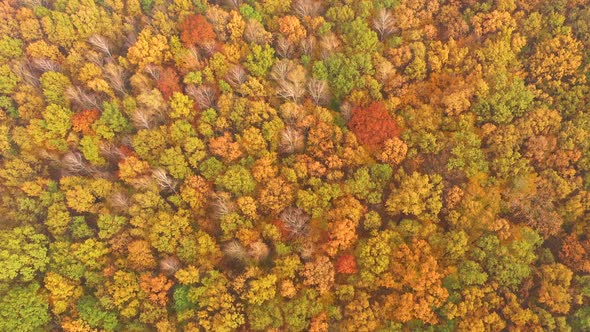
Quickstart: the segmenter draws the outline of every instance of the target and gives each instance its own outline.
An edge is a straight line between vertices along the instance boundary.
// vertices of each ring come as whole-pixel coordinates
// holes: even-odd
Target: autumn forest
[[[590,1],[581,0],[0,0],[0,332],[66,331],[248,332],[543,331],[590,331]]]

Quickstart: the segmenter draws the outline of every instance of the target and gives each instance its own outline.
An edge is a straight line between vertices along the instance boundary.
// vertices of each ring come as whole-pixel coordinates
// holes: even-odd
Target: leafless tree
[[[191,85],[186,88],[186,93],[190,96],[196,101],[200,108],[204,109],[212,107],[215,107],[216,101],[216,91],[213,87],[204,85],[197,87],[193,86],[195,85]]]
[[[292,54],[294,47],[293,48],[293,43],[281,35],[280,34],[277,38],[275,45],[276,45],[275,49],[276,49],[278,55],[283,58],[289,58]]]
[[[248,253],[254,260],[259,261],[263,260],[264,259],[269,256],[270,251],[268,245],[262,241],[257,241],[251,244],[250,244],[248,249]]]
[[[380,9],[377,13],[373,20],[373,27],[379,34],[380,39],[382,39],[395,31],[394,18],[392,14],[388,11],[384,9]]]
[[[23,79],[26,83],[35,87],[39,87],[39,78],[35,73],[29,61],[22,61],[16,68],[17,71],[16,74]]]
[[[155,80],[159,80],[160,76],[161,70],[159,67],[152,64],[148,64],[148,65],[144,67],[144,71],[148,74]]]
[[[103,156],[110,161],[115,162],[115,163],[125,157],[123,153],[114,143],[110,142],[105,142],[107,143],[102,143],[100,146],[100,152],[102,156]]]
[[[298,81],[294,82],[288,81],[281,81],[278,83],[277,94],[282,98],[290,100],[296,103],[298,103],[300,99],[305,93],[305,88],[302,82]]]
[[[233,87],[236,88],[240,86],[244,83],[245,83],[248,77],[246,70],[241,65],[237,64],[229,68],[229,69],[226,75],[226,79],[229,84]]]
[[[61,160],[61,167],[69,173],[74,174],[86,175],[93,172],[92,166],[88,165],[83,159],[82,155],[78,152],[74,152],[70,151],[63,156]]]
[[[300,131],[289,126],[281,130],[279,145],[282,152],[287,153],[292,153],[297,152],[302,150],[304,146],[304,142],[303,135]]]
[[[293,236],[297,236],[304,235],[308,230],[308,225],[309,217],[302,209],[293,207],[288,207],[282,211],[280,215],[280,219],[284,222],[287,229]]]
[[[224,3],[231,8],[238,9],[242,2],[242,0],[224,0]]]
[[[152,171],[152,177],[156,182],[160,188],[164,190],[168,190],[173,192],[176,193],[176,191],[177,181],[167,174],[165,170],[159,168]]]
[[[201,61],[201,56],[198,49],[196,47],[192,46],[191,46],[187,48],[190,55],[197,63],[200,63]]]
[[[155,121],[154,116],[152,112],[146,109],[138,108],[131,115],[131,119],[134,125],[138,129],[151,129],[155,126]]]
[[[343,119],[348,123],[352,117],[352,109],[353,109],[352,105],[348,102],[343,102],[340,106],[340,112]]]
[[[327,82],[313,78],[309,80],[307,87],[310,96],[316,105],[320,105],[326,102],[328,95],[329,90]]]
[[[37,69],[43,72],[52,71],[59,71],[61,67],[57,63],[50,59],[46,58],[35,58],[31,60],[32,65]]]
[[[261,44],[268,43],[272,38],[272,34],[265,30],[264,26],[258,21],[254,19],[250,19],[246,24],[244,32],[244,37],[248,43],[252,43]]]
[[[89,43],[97,49],[110,57],[112,56],[108,39],[106,37],[98,35],[94,35],[89,38]]]
[[[118,210],[119,211],[124,212],[128,210],[131,204],[129,197],[123,192],[121,191],[116,191],[116,192],[112,194],[109,198],[109,202],[110,206]]]
[[[199,46],[201,47],[201,48],[205,53],[206,55],[211,56],[215,53],[217,52],[217,43],[216,45],[215,41],[208,41]]]
[[[232,240],[224,245],[223,247],[223,251],[227,257],[231,258],[232,259],[239,260],[241,261],[246,259],[247,257],[247,252],[245,248],[237,241],[236,240]]]
[[[83,89],[78,86],[69,86],[65,91],[65,95],[71,102],[76,104],[83,108],[94,108],[99,109],[100,107],[98,99],[95,96],[85,92]]]
[[[179,259],[175,256],[168,256],[160,261],[160,269],[165,275],[170,276],[172,275],[181,268],[181,263]]]
[[[296,15],[302,18],[309,16],[316,16],[319,14],[321,7],[321,2],[313,0],[296,0],[292,6]]]
[[[338,37],[333,33],[328,33],[323,36],[322,37],[320,41],[321,53],[322,58],[326,58],[330,56],[338,49],[340,45],[340,41]]]
[[[282,59],[275,63],[275,64],[272,69],[271,73],[271,77],[277,82],[287,80],[288,73],[294,69],[294,66],[291,60],[286,59]]]
[[[124,69],[120,66],[113,63],[109,63],[104,67],[104,71],[107,79],[113,89],[122,94],[126,94],[125,81],[125,74]]]
[[[300,44],[302,53],[308,55],[312,55],[316,45],[316,38],[313,36],[309,36],[301,40]]]
[[[213,209],[213,214],[214,218],[219,219],[235,210],[235,206],[231,201],[229,195],[225,193],[219,193],[215,195],[214,200],[211,205]]]

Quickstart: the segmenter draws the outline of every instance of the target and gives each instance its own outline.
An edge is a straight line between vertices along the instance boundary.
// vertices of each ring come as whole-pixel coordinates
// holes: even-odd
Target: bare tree
[[[292,6],[296,15],[302,18],[309,16],[316,16],[319,14],[321,7],[321,2],[313,0],[296,0]]]
[[[118,210],[119,211],[123,212],[128,210],[131,204],[129,197],[123,192],[122,191],[118,191],[114,193],[109,197],[109,202],[110,206]]]
[[[251,43],[262,44],[270,42],[272,39],[272,34],[265,30],[264,26],[258,21],[254,19],[250,19],[246,24],[243,35],[247,42]]]
[[[388,11],[384,9],[380,9],[377,13],[373,20],[373,26],[375,30],[379,33],[379,37],[382,41],[382,39],[395,31],[394,18],[392,14]]]
[[[99,109],[100,107],[98,99],[93,95],[86,93],[83,89],[78,86],[69,86],[65,91],[65,95],[71,102],[76,104],[83,108],[94,108]]]
[[[298,236],[306,234],[308,230],[308,225],[309,217],[302,209],[293,207],[288,207],[282,211],[280,215],[280,219],[284,222],[287,229],[293,236]]]
[[[107,143],[102,143],[100,146],[100,152],[102,156],[103,156],[110,161],[115,162],[115,163],[125,157],[123,153],[114,143],[110,142],[105,142]]]
[[[213,209],[213,214],[214,218],[219,219],[235,210],[235,206],[231,201],[229,195],[226,193],[219,193],[215,195],[215,198],[211,205]]]
[[[109,63],[104,67],[104,71],[106,75],[106,77],[109,82],[111,87],[118,92],[122,94],[126,94],[125,81],[125,74],[124,69],[120,66],[113,63]]]
[[[61,167],[69,173],[74,174],[89,174],[93,172],[93,168],[83,160],[82,155],[78,152],[72,152],[70,151],[63,156],[61,160]]]
[[[353,109],[352,105],[348,102],[343,102],[340,106],[340,112],[343,119],[348,123],[352,117],[352,109]]]
[[[291,60],[286,59],[282,59],[275,63],[275,64],[272,69],[271,73],[271,77],[276,81],[282,81],[287,80],[288,73],[294,69],[294,66]]]
[[[186,93],[190,96],[196,101],[200,108],[204,109],[212,107],[215,107],[217,95],[216,97],[216,91],[213,87],[209,86],[202,85],[198,87],[193,86],[195,85],[191,85],[186,88]]]
[[[39,78],[34,72],[29,61],[22,61],[16,68],[17,73],[16,71],[17,76],[21,77],[26,83],[35,87],[39,87]]]
[[[321,50],[321,55],[324,59],[330,56],[338,49],[340,45],[340,41],[338,37],[333,33],[328,33],[323,36],[322,37],[320,42]]]
[[[168,190],[173,192],[176,193],[176,191],[177,181],[167,174],[165,170],[159,168],[152,171],[152,177],[157,183],[160,188],[164,190]]]
[[[110,57],[112,57],[112,56],[108,39],[106,37],[98,35],[94,35],[89,38],[89,43],[97,49]]]
[[[300,99],[305,93],[305,88],[301,81],[297,81],[293,82],[287,81],[280,81],[278,86],[277,93],[282,98],[291,100],[296,103],[298,103]]]
[[[297,152],[302,150],[304,146],[304,142],[303,135],[300,131],[289,126],[283,129],[280,134],[280,138],[279,145],[282,152],[287,153],[292,153]]]
[[[316,45],[316,38],[313,36],[309,36],[304,39],[301,40],[300,44],[302,53],[308,55],[312,55]]]
[[[310,96],[316,105],[320,105],[326,102],[328,95],[328,91],[329,91],[327,82],[313,78],[308,82],[307,88]]]
[[[246,70],[241,65],[237,64],[229,68],[229,69],[226,75],[226,79],[229,84],[233,87],[236,88],[240,86],[244,83],[245,83],[248,77]]]
[[[224,245],[223,247],[223,251],[227,257],[233,259],[242,261],[246,259],[247,257],[247,252],[245,248],[236,240],[232,240]]]
[[[152,64],[148,64],[148,65],[144,67],[144,71],[148,74],[155,80],[159,80],[160,76],[161,70],[159,67]]]
[[[250,244],[248,249],[248,253],[254,260],[259,261],[263,260],[264,259],[269,256],[270,251],[268,245],[262,241],[260,241],[260,240]]]
[[[57,63],[50,59],[46,58],[33,58],[31,62],[34,67],[39,70],[43,72],[52,71],[59,71],[61,67]]]
[[[155,126],[155,121],[154,116],[152,112],[146,109],[138,108],[131,115],[131,119],[134,125],[138,129],[151,129]]]
[[[294,47],[293,48],[293,43],[281,35],[280,34],[277,38],[275,45],[276,45],[275,49],[276,49],[278,55],[283,58],[289,58],[292,54]]]
[[[240,6],[242,2],[242,0],[224,0],[224,3],[231,8],[236,9],[238,9]]]
[[[181,263],[179,259],[175,256],[168,256],[160,261],[160,269],[165,275],[170,276],[172,275],[181,268]]]
[[[215,41],[209,41],[200,45],[201,48],[201,50],[202,48],[206,55],[211,56],[215,53],[217,52],[217,43],[216,45]]]

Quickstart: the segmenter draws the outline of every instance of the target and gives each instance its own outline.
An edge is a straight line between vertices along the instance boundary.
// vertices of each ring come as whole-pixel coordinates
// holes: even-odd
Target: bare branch
[[[298,236],[306,234],[308,230],[308,225],[309,217],[302,209],[293,207],[287,207],[280,215],[280,219],[284,222],[286,227],[293,236]]]
[[[296,15],[302,18],[309,16],[313,17],[318,15],[320,11],[321,7],[321,2],[312,0],[296,0],[292,6]]]
[[[111,53],[108,39],[105,37],[98,35],[94,35],[89,38],[88,42],[98,50],[104,53],[110,57],[112,56]]]
[[[106,65],[104,69],[106,77],[109,82],[111,87],[117,91],[122,94],[126,94],[125,81],[125,74],[124,69],[120,66],[112,63]]]
[[[212,203],[213,212],[214,218],[219,219],[235,210],[235,207],[226,193],[220,193],[215,195],[215,199]]]
[[[20,65],[16,67],[16,71],[17,76],[21,77],[27,84],[37,87],[39,86],[39,77],[36,75],[31,67],[30,63],[27,61],[23,61],[25,62],[20,63]]]
[[[376,15],[373,20],[373,25],[374,29],[378,32],[381,40],[388,35],[395,31],[394,18],[392,14],[388,11],[382,8]]]
[[[186,88],[186,93],[190,96],[196,101],[200,108],[205,109],[216,106],[216,91],[213,87],[202,85],[197,88],[193,85],[191,85]]]
[[[316,79],[312,78],[308,83],[307,88],[310,96],[316,105],[320,105],[325,103],[328,98],[328,85],[326,81]]]
[[[313,36],[309,36],[302,40],[301,40],[300,44],[302,53],[308,55],[312,55],[316,45],[316,38]]]
[[[151,129],[155,126],[155,121],[153,113],[146,109],[138,108],[131,114],[131,119],[134,125],[138,129]]]
[[[109,197],[109,202],[110,206],[118,210],[119,211],[123,212],[128,210],[131,204],[129,197],[123,192],[122,191],[118,191],[114,193]]]
[[[160,269],[165,275],[170,276],[172,275],[181,268],[181,263],[179,259],[175,256],[168,256],[160,261]]]
[[[232,259],[243,261],[247,258],[247,252],[245,248],[237,241],[236,240],[232,240],[224,245],[223,247],[223,251],[225,255]]]
[[[92,108],[99,109],[100,107],[99,103],[96,97],[85,92],[78,86],[71,86],[65,89],[65,96],[72,102],[78,105],[83,108]]]
[[[83,174],[85,175],[90,174],[94,171],[93,168],[84,161],[81,154],[78,152],[68,152],[62,157],[61,162],[61,167],[68,172],[72,174]]]
[[[157,183],[160,188],[164,190],[168,190],[173,192],[176,193],[176,191],[177,181],[175,180],[167,174],[165,170],[159,168],[152,171],[152,177]]]
[[[236,88],[240,86],[244,83],[245,83],[248,77],[247,73],[244,68],[240,65],[233,65],[228,71],[226,78],[227,81],[232,87]]]
[[[279,145],[282,152],[287,153],[292,153],[297,152],[302,150],[304,146],[304,141],[302,133],[296,129],[291,127],[287,127],[281,131]]]
[[[37,69],[43,72],[52,71],[59,71],[61,67],[57,63],[50,59],[46,58],[35,58],[33,59],[32,60],[32,65]]]
[[[276,49],[278,55],[283,58],[289,58],[292,54],[294,47],[293,48],[293,43],[281,35],[279,35],[276,41],[276,45],[275,49]]]
[[[148,74],[155,80],[159,80],[160,76],[161,70],[160,68],[152,64],[150,64],[144,67],[144,71]]]

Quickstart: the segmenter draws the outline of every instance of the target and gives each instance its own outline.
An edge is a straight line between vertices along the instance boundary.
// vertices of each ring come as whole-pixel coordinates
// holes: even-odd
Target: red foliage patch
[[[159,79],[157,83],[157,88],[161,91],[163,96],[167,99],[171,97],[174,92],[181,92],[181,87],[179,81],[179,77],[175,70],[169,67],[165,68],[160,74]]]
[[[383,102],[374,102],[366,108],[353,110],[353,114],[348,126],[355,134],[361,143],[370,148],[379,148],[386,140],[400,135],[400,130],[394,120],[386,109]]]
[[[205,17],[201,15],[189,15],[180,25],[181,36],[181,41],[186,45],[184,46],[202,45],[215,39],[215,33],[211,24],[207,21]]]
[[[353,274],[359,271],[358,270],[358,269],[355,257],[351,254],[346,254],[339,257],[336,263],[336,270],[338,273],[347,274]]]
[[[73,126],[73,130],[77,132],[81,132],[84,134],[91,134],[93,131],[91,126],[100,116],[100,112],[95,109],[90,110],[84,110],[73,115],[71,120]]]

